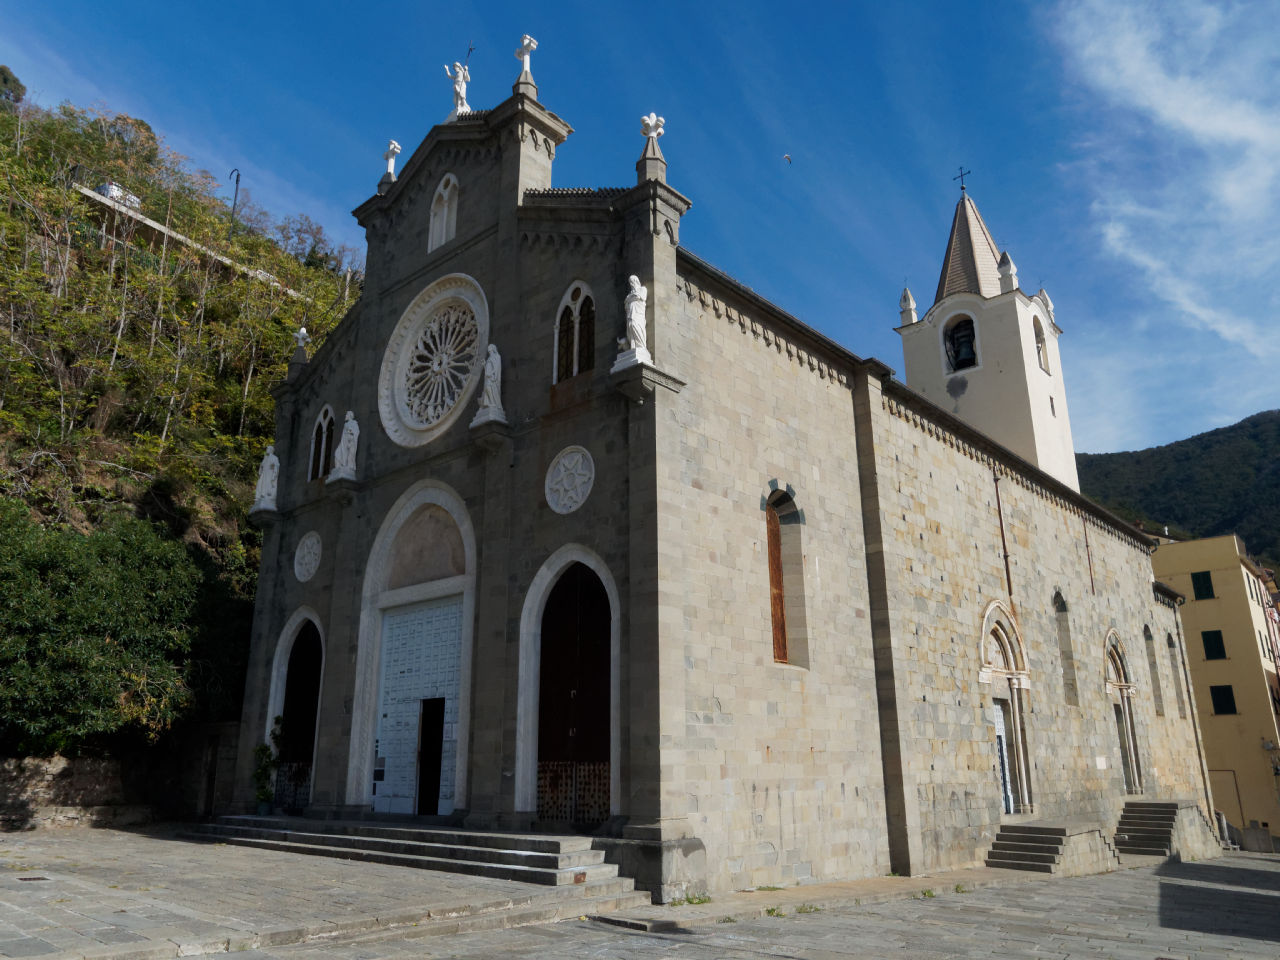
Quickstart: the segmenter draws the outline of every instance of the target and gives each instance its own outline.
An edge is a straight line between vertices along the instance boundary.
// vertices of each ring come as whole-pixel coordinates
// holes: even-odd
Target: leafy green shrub
[[[15,755],[75,752],[107,735],[134,730],[153,740],[178,718],[190,697],[183,669],[190,646],[190,618],[202,577],[181,544],[164,539],[151,524],[118,512],[107,514],[98,528],[87,536],[66,528],[41,526],[31,520],[26,506],[14,500],[0,499],[0,742]]]

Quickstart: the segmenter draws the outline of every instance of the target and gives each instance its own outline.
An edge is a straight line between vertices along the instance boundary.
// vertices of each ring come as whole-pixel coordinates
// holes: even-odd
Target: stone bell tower
[[[1079,486],[1062,368],[1057,343],[1061,331],[1055,322],[1053,304],[1044,289],[1029,297],[1019,288],[1016,268],[1007,251],[1000,253],[972,198],[963,187],[953,220],[933,305],[918,319],[913,298],[905,288],[899,307],[907,385],[1078,492]]]

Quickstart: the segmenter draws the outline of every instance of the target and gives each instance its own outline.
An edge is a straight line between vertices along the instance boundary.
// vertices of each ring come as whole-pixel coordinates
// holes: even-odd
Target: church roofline
[[[454,121],[433,125],[385,192],[376,192],[352,211],[352,215],[363,225],[364,218],[374,211],[388,206],[403,188],[403,184],[411,178],[437,144],[447,142],[482,142],[495,136],[500,129],[513,123],[527,126],[549,138],[558,146],[573,133],[573,127],[530,96],[516,93],[492,109],[467,112]]]
[[[1077,491],[1015,453],[1000,443],[934,403],[894,377],[894,370],[874,357],[863,358],[831,338],[819,332],[728,274],[680,246],[677,250],[677,270],[688,269],[707,276],[753,306],[761,308],[771,319],[791,332],[802,336],[827,353],[834,366],[844,365],[849,371],[860,370],[880,381],[884,392],[917,409],[930,419],[983,452],[1086,513],[1118,534],[1150,550],[1157,542]]]
[[[892,376],[893,370],[874,359],[865,359],[855,354],[839,343],[805,323],[749,287],[690,251],[685,246],[677,246],[677,267],[688,267],[705,274],[713,280],[730,288],[732,292],[753,305],[763,308],[771,317],[790,331],[810,340],[816,345],[828,351],[841,361],[858,365],[871,363],[883,368]]]
[[[894,394],[898,400],[916,408],[950,432],[956,434],[1009,467],[1025,475],[1047,489],[1054,495],[1070,502],[1100,522],[1114,529],[1117,533],[1138,543],[1145,549],[1150,550],[1156,546],[1157,541],[1050,474],[1021,457],[986,434],[931,401],[896,379],[883,379],[883,388],[886,394]]]

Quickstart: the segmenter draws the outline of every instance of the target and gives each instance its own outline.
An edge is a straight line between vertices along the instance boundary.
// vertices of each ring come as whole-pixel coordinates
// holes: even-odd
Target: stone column
[[[922,856],[916,786],[905,759],[911,754],[899,716],[899,705],[908,702],[904,692],[898,689],[894,626],[889,599],[893,558],[886,554],[883,531],[885,518],[880,499],[879,485],[877,420],[885,415],[882,406],[882,380],[892,374],[888,368],[872,360],[855,369],[853,405],[860,492],[866,548],[871,627],[878,705],[880,742],[883,766],[890,865],[895,874],[908,875],[921,870]]]

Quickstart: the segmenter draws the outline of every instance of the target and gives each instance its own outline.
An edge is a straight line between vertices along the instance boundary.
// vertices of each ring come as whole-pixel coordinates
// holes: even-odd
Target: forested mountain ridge
[[[1255,414],[1235,424],[1161,446],[1138,451],[1103,454],[1076,454],[1081,492],[1130,521],[1142,521],[1148,530],[1160,531],[1166,523],[1174,535],[1202,537],[1236,533],[1243,539],[1248,550],[1269,566],[1280,564],[1280,409]]]
[[[239,699],[261,538],[245,520],[258,464],[275,431],[271,385],[283,378],[297,328],[305,326],[319,345],[359,295],[360,274],[351,251],[335,248],[305,214],[275,222],[242,192],[234,216],[208,173],[191,170],[142,120],[63,105],[53,111],[10,100],[0,106],[0,499],[0,588],[0,736],[6,750],[63,749],[127,726],[156,735],[180,717],[232,717]],[[55,707],[78,709],[84,699],[94,699],[83,723],[58,725]],[[132,583],[105,576],[100,567],[137,562]],[[44,710],[43,728],[30,717]]]

